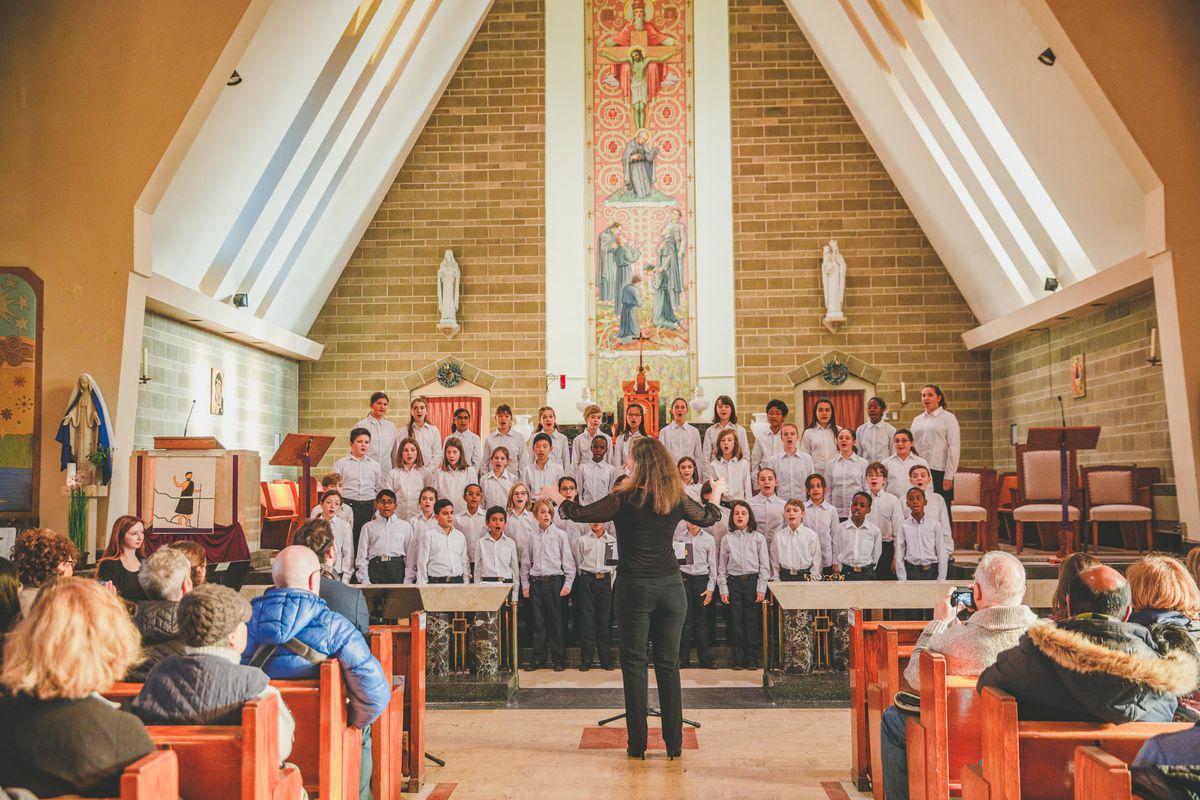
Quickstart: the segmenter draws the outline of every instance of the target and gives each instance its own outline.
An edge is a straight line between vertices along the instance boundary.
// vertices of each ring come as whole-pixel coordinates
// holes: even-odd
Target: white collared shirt
[[[826,499],[820,506],[813,505],[812,501],[805,501],[805,525],[817,533],[820,541],[821,549],[822,564],[833,565],[833,543],[836,538],[836,528],[839,522],[836,510]]]
[[[586,429],[576,436],[571,444],[571,455],[573,470],[572,475],[577,474],[578,467],[582,464],[592,462],[592,456],[591,445],[596,436],[602,436],[606,439],[607,445],[604,461],[615,467],[616,465],[612,438],[602,430],[598,428],[593,432]]]
[[[369,563],[372,558],[407,556],[414,536],[411,524],[395,514],[387,518],[377,516],[363,526],[359,535],[358,555],[355,563],[359,584],[370,584],[369,573]]]
[[[511,427],[508,432],[493,431],[483,442],[482,463],[491,471],[491,456],[494,450],[499,446],[505,447],[508,453],[509,459],[506,469],[516,479],[520,474],[525,461],[525,442],[523,437]]]
[[[756,476],[759,469],[766,462],[783,452],[783,444],[780,431],[772,432],[768,430],[764,435],[755,439],[750,458],[752,473]]]
[[[748,500],[752,495],[750,465],[745,459],[730,459],[716,458],[709,462],[708,469],[708,480],[724,479],[727,484],[724,498],[731,500]]]
[[[440,498],[452,500],[456,514],[465,512],[466,506],[464,495],[466,487],[470,484],[477,482],[477,472],[473,469],[469,467],[461,470],[445,470],[440,468],[432,472],[432,484],[437,490]]]
[[[498,506],[502,508],[506,508],[509,493],[514,483],[514,477],[506,470],[500,476],[496,475],[494,469],[489,466],[486,472],[481,473],[479,481],[483,494],[484,499],[482,505],[486,507]]]
[[[357,501],[374,501],[378,490],[384,486],[379,462],[367,455],[360,459],[348,454],[336,462],[333,470],[342,476],[343,481],[341,493],[346,498]]]
[[[469,465],[479,470],[482,463],[482,443],[480,437],[469,429],[461,433],[453,428],[443,441],[442,446],[444,453],[445,442],[453,438],[458,438],[462,445],[463,456]]]
[[[948,554],[953,553],[954,544],[949,515],[944,498],[934,492],[932,486],[924,491],[926,502],[925,517],[937,523],[942,531],[945,542],[945,548]],[[904,518],[911,520],[912,516],[906,502],[902,503]]]
[[[770,562],[766,539],[762,534],[741,529],[731,531],[721,539],[717,580],[720,594],[728,595],[728,576],[757,574],[756,592],[765,592],[770,575]]]
[[[718,548],[716,540],[708,531],[701,529],[693,536],[685,528],[683,532],[675,537],[675,541],[680,541],[691,544],[692,562],[680,565],[681,572],[690,575],[704,575],[709,576],[705,591],[715,591],[718,566]]]
[[[350,584],[354,571],[354,546],[352,522],[348,523],[336,515],[328,520],[334,536],[335,548],[335,561],[333,567],[334,574],[342,583]]]
[[[432,470],[440,465],[442,458],[442,437],[438,428],[428,421],[418,428],[410,422],[402,428],[398,428],[397,433],[401,438],[410,437],[417,441],[425,467]]]
[[[566,435],[557,430],[545,435],[551,436],[552,443],[548,458],[550,463],[557,464],[562,470],[562,475],[571,475],[572,463],[570,445]],[[539,427],[525,444],[525,451],[523,457],[523,463],[527,467],[535,462],[535,456],[532,450],[533,441],[539,433],[547,433]]]
[[[785,526],[784,515],[785,502],[777,495],[767,496],[760,494],[752,497],[747,501],[754,514],[758,531],[764,535],[769,545],[778,531]]]
[[[614,566],[606,563],[607,554],[616,543],[615,537],[606,532],[598,537],[590,531],[587,535],[581,536],[570,542],[570,546],[577,573],[590,573],[595,574],[612,572]]]
[[[914,419],[911,428],[916,449],[926,459],[931,470],[943,471],[945,479],[953,479],[957,469],[961,452],[960,429],[958,421],[954,414],[940,407],[931,412],[924,411]]]
[[[905,565],[907,561],[916,564],[937,564],[937,581],[945,580],[948,566],[948,554],[945,548],[945,540],[939,524],[927,515],[919,523],[910,517],[906,519],[895,539],[896,569],[898,579],[902,581],[907,580]]]
[[[703,462],[700,466],[706,469],[709,462],[720,457],[715,452],[717,440],[722,432],[730,429],[735,430],[743,454],[750,454],[750,449],[745,429],[740,424],[732,423],[725,425],[715,423],[705,430],[702,447]]]
[[[427,530],[422,538],[417,559],[417,584],[427,584],[430,578],[448,578],[468,575],[469,561],[465,538],[461,532],[452,527],[447,534],[439,525],[432,530]]]
[[[813,460],[815,471],[828,479],[828,464],[838,453],[836,442],[837,430],[832,426],[824,428],[818,425],[805,429],[802,434],[799,448],[810,454]]]
[[[881,463],[888,457],[894,454],[894,442],[895,428],[887,422],[881,419],[879,423],[864,422],[856,431],[856,441],[859,453],[869,463],[877,462]]]
[[[888,469],[888,476],[886,486],[887,491],[900,498],[902,502],[907,491],[912,485],[910,478],[910,471],[912,467],[919,465],[929,467],[928,462],[923,458],[911,453],[908,458],[902,460],[898,455],[894,454],[886,459],[881,463]]]
[[[527,545],[521,552],[521,567],[522,589],[529,589],[529,577],[541,577],[559,575],[564,575],[563,588],[570,590],[575,576],[575,563],[566,534],[556,526],[552,525],[545,529],[538,528],[527,540]]]
[[[455,521],[455,527],[459,529],[467,540],[469,552],[474,543],[487,536],[486,521],[486,510],[481,503],[473,515],[465,510],[460,514],[456,512]]]
[[[794,529],[786,524],[778,531],[769,546],[771,565],[771,580],[779,580],[781,569],[801,571],[808,569],[813,580],[820,580],[823,566],[821,559],[821,546],[817,533],[802,523],[799,527]]]
[[[355,427],[361,427],[369,431],[371,439],[367,455],[377,461],[385,473],[395,462],[395,454],[397,439],[397,428],[392,421],[385,418],[377,419],[369,413],[365,418],[356,423]]]
[[[579,493],[579,502],[584,505],[596,502],[609,494],[616,474],[615,468],[605,461],[597,462],[590,460],[577,465],[575,476]]]
[[[556,489],[558,481],[565,474],[561,463],[549,457],[544,467],[539,467],[533,459],[523,468],[522,481],[529,489],[530,497],[536,499],[542,487],[549,486]]]
[[[808,477],[815,472],[813,460],[809,454],[798,449],[792,454],[782,452],[762,465],[769,467],[775,472],[777,479],[776,494],[786,501],[792,499],[806,501],[807,495],[805,484]]]
[[[506,535],[511,538],[517,543],[519,552],[523,552],[527,545],[528,539],[539,527],[536,518],[530,510],[527,508],[519,514],[509,509],[506,525]]]
[[[867,517],[881,531],[882,541],[893,541],[895,534],[903,523],[904,515],[903,503],[895,496],[883,489],[877,494],[871,493],[872,497],[872,505]]]
[[[428,469],[424,467],[394,467],[387,475],[386,484],[395,492],[397,503],[397,514],[403,517],[413,516],[419,513],[419,496],[422,489],[433,484],[432,477]]]
[[[848,458],[843,457],[840,453],[830,462],[828,480],[831,504],[837,509],[839,517],[848,517],[853,494],[866,490],[866,470],[869,462],[857,454],[853,454]]]
[[[852,520],[848,519],[837,527],[837,563],[851,567],[861,567],[876,566],[881,554],[882,536],[878,528],[866,519],[861,527],[855,525]]]
[[[476,542],[473,549],[474,573],[473,582],[477,584],[487,579],[504,579],[513,581],[513,586],[511,596],[513,600],[517,600],[520,583],[518,549],[515,542],[507,536],[501,536],[495,540],[489,535],[485,535]]]
[[[659,430],[658,439],[667,449],[676,465],[682,457],[690,457],[695,461],[697,470],[701,469],[704,462],[702,454],[702,442],[698,429],[687,423],[679,425],[673,421]]]

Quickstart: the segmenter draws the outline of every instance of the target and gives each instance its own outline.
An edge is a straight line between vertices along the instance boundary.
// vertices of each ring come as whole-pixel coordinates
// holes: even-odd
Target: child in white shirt
[[[465,511],[466,505],[464,494],[467,486],[476,482],[477,472],[468,465],[462,443],[459,439],[453,437],[446,440],[443,449],[442,462],[434,472],[432,478],[432,484],[438,491],[440,497],[452,500],[457,515]]]
[[[832,403],[828,398],[820,398],[814,406],[811,419],[802,436],[800,447],[812,457],[814,464],[814,471],[828,478],[828,464],[835,456],[837,452],[836,436],[838,428]]]
[[[751,487],[750,468],[744,457],[744,453],[735,430],[730,428],[720,432],[716,443],[717,451],[709,465],[708,479],[712,480],[719,478],[725,480],[727,486],[726,497],[730,500],[747,500],[751,495]]]
[[[836,510],[826,499],[827,486],[824,478],[818,473],[812,473],[806,483],[808,498],[805,510],[807,525],[818,534],[821,547],[822,563],[827,574],[831,572],[833,560],[833,546],[837,536],[836,529],[839,521]]]
[[[780,431],[782,451],[762,465],[772,467],[778,480],[777,493],[785,501],[791,499],[805,500],[807,495],[805,486],[808,476],[814,473],[813,458],[808,454],[798,448],[800,436],[798,428],[795,424],[789,422],[783,424]]]
[[[888,405],[880,396],[869,398],[867,405],[868,421],[859,426],[856,433],[859,454],[869,462],[881,462],[893,453],[893,439],[896,429],[883,419]]]
[[[397,514],[405,518],[413,516],[417,513],[419,495],[422,489],[433,484],[432,477],[424,463],[421,448],[416,440],[406,436],[397,446],[397,462],[387,475],[387,486],[395,492],[397,500]]]
[[[727,395],[721,395],[715,400],[713,423],[705,432],[703,443],[703,470],[707,473],[708,463],[717,457],[716,453],[717,441],[718,436],[726,430],[732,430],[736,433],[741,450],[745,454],[749,454],[750,450],[745,429],[737,423],[737,417],[736,408],[731,397]]]
[[[577,465],[575,474],[580,496],[579,502],[585,505],[598,501],[610,493],[615,479],[616,471],[608,459],[608,436],[599,433],[592,439],[591,448],[592,457],[590,461],[583,462]]]

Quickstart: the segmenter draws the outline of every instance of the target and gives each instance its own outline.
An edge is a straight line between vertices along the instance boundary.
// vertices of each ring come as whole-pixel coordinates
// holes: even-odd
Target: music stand
[[[1060,452],[1061,506],[1062,514],[1060,532],[1060,542],[1067,542],[1066,549],[1070,553],[1071,532],[1069,516],[1069,483],[1068,451],[1091,450],[1097,447],[1100,430],[1098,426],[1063,427],[1030,428],[1027,435],[1026,450],[1056,450]]]
[[[288,433],[268,464],[278,466],[303,467],[303,506],[296,511],[299,519],[306,518],[312,506],[310,492],[310,480],[311,464],[315,461],[319,462],[335,440],[334,436],[294,433]]]

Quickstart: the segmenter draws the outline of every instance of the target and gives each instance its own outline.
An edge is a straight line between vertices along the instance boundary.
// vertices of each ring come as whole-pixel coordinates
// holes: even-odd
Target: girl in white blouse
[[[644,436],[644,409],[639,403],[630,403],[625,409],[621,429],[615,440],[615,463],[619,474],[625,474],[625,466],[632,443],[635,439]]]
[[[731,397],[727,395],[719,395],[715,402],[713,424],[705,431],[702,450],[702,455],[705,463],[701,465],[706,475],[708,465],[716,456],[717,437],[726,430],[734,430],[743,453],[749,454],[750,450],[745,429],[737,423],[737,417],[736,408]]]
[[[959,423],[955,415],[947,410],[945,395],[938,385],[928,384],[921,389],[921,400],[925,410],[914,419],[911,427],[915,445],[928,463],[932,477],[934,491],[942,497],[948,510],[952,508],[953,482],[961,454],[961,444]]]
[[[727,486],[726,497],[731,500],[747,500],[752,492],[749,462],[744,458],[744,452],[737,436],[737,432],[732,429],[726,429],[717,437],[715,458],[709,464],[708,480],[713,480],[719,478],[724,480]]]
[[[467,463],[462,442],[455,437],[451,437],[444,443],[442,462],[433,475],[433,484],[440,496],[453,502],[456,514],[466,512],[465,489],[470,484],[476,482],[477,474]]]
[[[544,433],[551,438],[551,450],[549,456],[550,461],[559,464],[562,470],[562,475],[572,475],[572,462],[569,442],[565,434],[558,430],[556,422],[556,412],[551,406],[543,406],[538,410],[539,429],[532,434],[526,444],[526,463],[531,463],[533,459],[532,446],[533,440],[538,433]]]
[[[866,490],[866,470],[869,462],[855,452],[856,435],[854,430],[847,427],[840,430],[837,436],[838,453],[829,464],[830,501],[837,510],[840,522],[846,520],[850,514],[850,505],[855,493]]]
[[[431,467],[439,463],[442,457],[441,450],[442,437],[438,428],[428,421],[428,412],[425,398],[417,397],[410,402],[410,419],[408,423],[402,430],[406,437],[414,439],[418,444],[422,452],[423,463]]]
[[[913,466],[919,465],[929,466],[927,462],[917,454],[917,450],[913,445],[912,433],[907,429],[902,428],[897,431],[893,438],[894,454],[881,462],[888,469],[888,475],[886,489],[903,502],[907,491],[912,485],[910,479],[910,471]]]
[[[510,491],[506,505],[507,517],[506,534],[517,543],[519,555],[523,554],[528,543],[528,538],[538,529],[538,523],[530,507],[530,495],[528,487],[522,483],[514,483]]]
[[[836,436],[838,429],[832,401],[826,398],[820,398],[814,406],[808,428],[804,431],[801,440],[800,449],[809,454],[814,462],[814,471],[828,479],[828,464],[837,454]]]
[[[429,471],[425,466],[421,449],[417,441],[410,437],[406,437],[398,444],[395,468],[391,469],[387,478],[388,487],[396,493],[397,503],[396,515],[406,519],[416,514],[418,510],[419,494],[424,487],[434,485]]]
[[[678,460],[677,467],[687,495],[698,502],[702,501],[700,493],[702,484],[696,462],[691,456],[683,456]]]

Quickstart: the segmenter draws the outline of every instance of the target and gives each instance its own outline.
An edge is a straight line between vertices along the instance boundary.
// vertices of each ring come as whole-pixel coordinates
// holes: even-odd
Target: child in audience
[[[859,454],[869,462],[881,462],[894,453],[893,440],[896,429],[883,419],[888,405],[881,397],[876,396],[869,399],[867,405],[867,413],[868,421],[859,426],[856,433]]]
[[[594,657],[598,657],[601,667],[606,670],[615,670],[611,641],[612,582],[613,565],[607,563],[607,555],[616,543],[615,536],[609,533],[604,523],[591,523],[587,534],[576,538],[570,543],[576,574],[573,591],[580,642],[580,671],[588,671]]]
[[[777,399],[771,399],[766,406],[766,413],[769,430],[761,437],[756,437],[751,453],[750,460],[752,474],[756,476],[759,468],[782,452],[782,445],[781,428],[784,423],[789,412],[789,408],[784,401]]]
[[[797,499],[803,502],[806,497],[805,481],[815,471],[812,457],[798,448],[800,434],[797,425],[786,421],[781,426],[780,432],[781,444],[781,452],[762,466],[770,466],[777,476],[777,493],[783,500]]]
[[[750,468],[744,457],[744,453],[736,432],[731,428],[722,432],[718,437],[716,443],[717,450],[709,464],[708,478],[711,480],[719,478],[724,479],[727,485],[726,496],[731,500],[747,500],[751,495],[751,487]]]
[[[608,458],[608,437],[602,433],[591,439],[591,460],[582,463],[577,466],[575,474],[579,489],[581,503],[585,505],[593,503],[608,495],[611,491],[615,477],[616,470]]]
[[[556,486],[559,479],[564,476],[564,467],[560,460],[554,458],[554,441],[551,436],[543,431],[535,434],[532,438],[532,457],[525,467],[523,473],[523,482],[527,485],[532,496],[536,497],[544,486]]]
[[[820,581],[822,577],[821,547],[817,533],[809,527],[803,524],[805,508],[803,500],[791,499],[786,502],[784,509],[784,524],[769,544],[771,581]]]
[[[686,563],[680,566],[687,598],[687,612],[681,638],[680,655],[680,667],[691,667],[690,652],[694,641],[700,666],[706,669],[716,669],[709,642],[706,607],[710,606],[716,586],[718,556],[716,543],[711,534],[684,520],[684,532],[676,536],[676,540],[690,544],[690,553]]]
[[[851,501],[854,494],[866,488],[865,474],[868,463],[865,459],[855,453],[856,434],[852,428],[842,428],[837,435],[838,454],[829,462],[830,501],[838,511],[839,520],[843,521],[849,517]]]
[[[334,469],[343,478],[341,493],[345,504],[350,505],[353,515],[352,532],[356,539],[361,528],[374,514],[374,498],[378,489],[386,485],[383,471],[386,467],[382,466],[367,454],[371,439],[370,432],[364,428],[354,428],[350,433],[350,453],[336,462]]]
[[[582,464],[587,463],[593,460],[592,444],[596,437],[605,435],[600,429],[602,418],[602,409],[597,405],[593,404],[587,406],[584,410],[585,430],[572,441],[572,475],[576,475],[575,470]],[[615,466],[614,458],[610,448],[607,448],[605,460]]]
[[[677,467],[682,481],[684,485],[684,490],[687,495],[698,502],[700,501],[700,492],[701,482],[697,467],[697,462],[690,456],[684,456],[678,459]]]
[[[465,511],[465,490],[468,485],[474,483],[477,477],[475,470],[470,467],[465,457],[463,445],[459,439],[452,437],[447,439],[442,449],[442,462],[432,475],[432,484],[438,491],[440,497],[451,499],[454,504],[456,513]]]
[[[575,566],[565,532],[553,525],[553,502],[542,499],[535,504],[536,531],[529,537],[529,545],[520,552],[521,564],[522,595],[529,600],[532,619],[532,662],[529,668],[533,670],[546,666],[548,649],[556,672],[565,670],[565,651],[563,638],[561,598],[569,596],[575,577]]]
[[[734,670],[757,668],[761,646],[761,614],[760,605],[764,600],[770,572],[769,554],[765,537],[756,531],[756,523],[750,506],[744,500],[735,500],[730,511],[730,530],[720,543],[717,580],[723,604],[729,607],[729,636]]]
[[[852,499],[849,519],[841,523],[837,530],[837,551],[832,571],[849,581],[876,580],[875,568],[882,551],[882,538],[879,529],[866,519],[872,502],[871,495],[863,490],[855,493]]]
[[[396,514],[397,504],[395,493],[388,489],[382,489],[376,496],[376,516],[364,526],[360,534],[356,570],[359,584],[400,584],[408,581],[407,561],[410,549],[415,550],[415,536],[412,525]]]
[[[311,510],[310,517],[317,518],[322,512],[320,501],[326,491],[333,489],[341,493],[342,485],[342,478],[339,473],[333,472],[324,476],[321,481],[321,487],[318,502]],[[353,513],[348,504],[343,503],[339,508],[337,516],[353,528]]]
[[[334,536],[336,554],[333,569],[334,576],[343,583],[350,584],[354,573],[354,543],[352,526],[339,516],[342,505],[342,494],[335,490],[329,490],[324,493],[320,506],[320,517],[329,523]]]
[[[945,539],[939,523],[926,515],[926,492],[920,488],[910,487],[905,495],[909,513],[895,539],[897,579],[901,581],[914,580],[945,580],[948,566],[948,553],[945,548]]]
[[[484,504],[489,507],[498,505],[502,507],[506,505],[508,496],[516,479],[509,469],[509,451],[507,447],[499,444],[489,455],[491,468],[485,472],[481,473],[479,483],[483,491]]]
[[[838,523],[837,511],[826,499],[827,488],[825,480],[819,473],[813,473],[806,481],[807,502],[804,508],[808,526],[817,533],[820,541],[822,561],[826,574],[830,574],[833,561],[833,545],[836,539],[836,530]]]
[[[694,464],[703,462],[701,437],[698,430],[686,421],[689,410],[689,404],[684,398],[678,397],[672,401],[670,408],[671,422],[659,430],[658,437],[676,462],[685,457],[690,457]]]
[[[487,523],[483,503],[483,495],[481,487],[476,483],[470,483],[465,488],[463,494],[464,511],[456,516],[456,525],[463,534],[467,541],[469,549],[481,538],[485,535]]]
[[[809,424],[802,436],[800,447],[812,457],[814,464],[814,471],[828,479],[828,465],[837,453],[836,437],[838,429],[833,403],[828,398],[820,398],[814,406]]]
[[[619,433],[614,442],[615,458],[615,464],[619,473],[624,473],[631,445],[635,439],[644,436],[644,411],[641,405],[636,403],[631,403],[626,406],[622,425]]]
[[[703,460],[702,467],[705,474],[709,474],[708,469],[709,463],[718,457],[717,450],[718,438],[720,434],[727,430],[733,430],[737,436],[737,440],[743,454],[748,454],[750,450],[745,429],[737,423],[737,417],[736,408],[731,397],[727,395],[719,395],[714,406],[713,424],[705,431],[702,450]]]
[[[528,543],[529,538],[537,528],[537,521],[530,507],[531,499],[528,487],[521,483],[514,483],[506,500],[507,524],[507,535],[515,541],[518,545],[519,552],[523,552]]]
[[[441,462],[442,458],[441,446],[442,440],[441,434],[437,427],[428,421],[428,412],[426,400],[421,397],[414,397],[410,403],[410,419],[405,429],[405,437],[417,442],[421,451],[422,463],[431,467]]]
[[[496,407],[495,419],[498,430],[492,432],[483,442],[482,460],[490,463],[492,454],[496,448],[501,447],[507,448],[508,460],[507,469],[514,480],[519,480],[524,460],[524,438],[518,433],[512,429],[512,421],[513,417],[511,407],[505,403]]]
[[[896,575],[893,565],[895,559],[894,538],[904,521],[904,509],[900,500],[885,489],[888,477],[887,467],[877,462],[868,465],[866,473],[867,487],[872,499],[870,511],[867,518],[881,531],[881,554],[876,566],[876,580],[896,580]]]
[[[410,437],[404,437],[397,446],[397,462],[388,475],[386,480],[387,486],[395,492],[397,501],[397,513],[406,518],[413,516],[418,512],[418,498],[422,489],[433,484],[432,477],[423,460],[422,451],[418,442]]]
[[[466,408],[455,408],[453,419],[453,428],[446,438],[457,438],[461,442],[463,453],[469,466],[478,471],[483,463],[482,458],[482,443],[478,435],[470,430],[471,414]]]
[[[778,497],[776,491],[777,480],[774,471],[769,467],[762,467],[758,473],[758,483],[759,493],[747,501],[754,513],[759,532],[763,534],[769,546],[776,533],[784,524],[784,511],[785,501]]]
[[[555,410],[549,406],[542,406],[538,412],[539,429],[533,436],[529,444],[529,452],[524,453],[527,464],[532,458],[532,445],[537,436],[543,434],[549,437],[551,441],[551,446],[549,452],[549,460],[560,468],[562,475],[571,474],[572,464],[570,447],[567,436],[557,429]]]
[[[468,545],[473,565],[473,582],[477,584],[511,584],[513,588],[510,596],[511,602],[516,602],[519,595],[519,563],[518,548],[514,540],[504,535],[506,526],[506,513],[500,506],[493,506],[487,510],[487,535],[478,539],[474,545]]]
[[[936,521],[943,532],[946,552],[952,556],[954,548],[954,543],[950,519],[944,498],[933,490],[931,469],[924,465],[915,465],[910,468],[910,481],[913,486],[926,492],[926,515]]]
[[[894,454],[885,459],[882,463],[888,470],[887,490],[903,501],[907,491],[911,486],[910,471],[913,466],[918,464],[928,466],[927,462],[918,455],[913,445],[912,432],[905,428],[897,430],[893,438]]]
[[[435,526],[427,528],[421,538],[417,554],[416,584],[420,585],[429,584],[460,584],[465,582],[469,569],[469,561],[465,538],[454,526],[454,505],[449,499],[440,499],[434,504]]]

